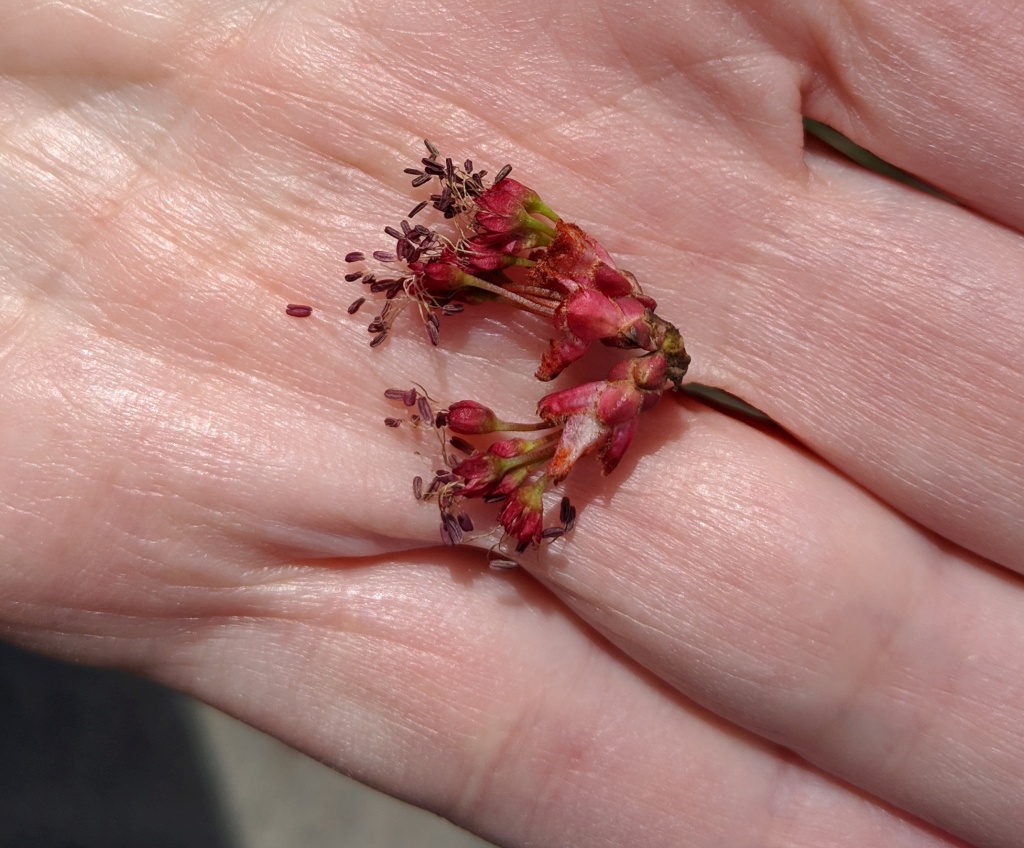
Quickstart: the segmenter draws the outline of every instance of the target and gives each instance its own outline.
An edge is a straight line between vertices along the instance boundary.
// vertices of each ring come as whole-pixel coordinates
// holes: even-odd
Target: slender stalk
[[[551,318],[554,314],[554,307],[543,305],[529,298],[522,296],[476,277],[470,277],[464,280],[464,285],[489,292],[505,299],[534,314]]]

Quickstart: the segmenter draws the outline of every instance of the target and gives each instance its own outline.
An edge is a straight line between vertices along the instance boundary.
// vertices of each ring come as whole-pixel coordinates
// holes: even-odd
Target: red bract
[[[611,298],[631,296],[635,298],[647,308],[656,309],[656,301],[644,295],[632,274],[618,270],[607,251],[576,224],[559,221],[556,225],[556,237],[540,258],[531,273],[536,285],[547,287],[567,295],[579,289],[586,289],[598,292]]]
[[[618,464],[636,432],[640,413],[655,406],[668,386],[664,354],[653,353],[645,356],[617,363],[610,371],[606,380],[584,384],[545,396],[538,405],[538,414],[543,420],[562,425],[561,438],[546,471],[556,483],[563,480],[582,456],[597,450],[605,474],[610,473]]]
[[[564,335],[552,341],[535,375],[539,380],[548,381],[555,378],[566,367],[583,355],[591,343],[599,341],[615,347],[628,348],[657,349],[652,345],[653,313],[639,300],[630,296],[611,298],[596,290],[580,288],[567,297],[557,308],[554,318],[554,327],[563,331]]]

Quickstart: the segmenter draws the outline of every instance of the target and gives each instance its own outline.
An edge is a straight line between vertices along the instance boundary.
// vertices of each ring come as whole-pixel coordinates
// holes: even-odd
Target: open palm
[[[0,367],[0,634],[43,651],[136,670],[207,700],[352,774],[506,845],[1016,846],[1024,842],[1024,474],[1022,326],[1024,159],[1018,144],[1024,13],[1016,2],[804,3],[688,2],[344,3],[295,0],[264,4],[79,2],[10,4],[0,11],[2,72]],[[415,432],[385,430],[383,388],[417,381],[447,400],[471,396],[525,416],[543,391],[531,376],[548,337],[540,320],[496,307],[451,319],[436,350],[411,320],[373,352],[363,325],[344,312],[359,286],[343,282],[345,252],[388,245],[381,231],[416,203],[400,170],[417,159],[422,136],[494,170],[508,162],[566,218],[580,222],[632,272],[687,337],[693,379],[728,389],[768,413],[783,429],[754,427],[692,401],[670,401],[645,416],[631,455],[610,479],[585,470],[569,485],[582,510],[576,532],[511,573],[488,572],[481,550],[439,546],[436,511],[411,499],[410,479],[425,468]],[[803,138],[801,114],[821,119],[960,201],[940,200],[852,167]],[[316,307],[313,319],[287,318],[283,305],[296,299]]]

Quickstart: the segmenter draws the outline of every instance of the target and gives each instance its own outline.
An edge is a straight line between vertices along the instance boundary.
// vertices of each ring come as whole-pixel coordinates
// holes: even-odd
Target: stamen
[[[347,253],[344,259],[345,263],[352,263],[364,261],[365,257],[363,253],[358,251],[355,251]]]
[[[312,307],[306,305],[296,304],[288,304],[286,307],[286,312],[289,316],[301,318],[309,317],[313,311]]]
[[[348,314],[351,315],[357,313],[362,306],[366,301],[366,297],[361,297],[352,302],[347,309]]]
[[[488,282],[476,277],[467,277],[465,285],[491,292],[516,304],[525,310],[549,318],[555,315],[555,308],[551,306],[546,306],[528,298],[517,294],[497,285]]]
[[[423,421],[432,421],[434,417],[433,412],[427,399],[423,396],[419,396],[416,402],[418,411]]]
[[[446,512],[442,514],[441,533],[442,541],[447,545],[456,545],[460,543],[464,537],[464,533],[459,521],[450,513]]]
[[[450,446],[459,451],[467,454],[471,454],[475,452],[475,447],[470,443],[464,439],[458,436],[452,436],[449,440]]]
[[[567,496],[563,496],[560,503],[560,522],[564,525],[568,520],[572,506],[570,500]]]

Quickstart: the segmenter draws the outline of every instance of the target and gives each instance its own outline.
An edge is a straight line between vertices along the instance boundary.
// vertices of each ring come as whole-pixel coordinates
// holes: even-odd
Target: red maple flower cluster
[[[383,294],[382,309],[369,325],[372,347],[384,342],[397,315],[408,305],[416,306],[431,343],[439,344],[441,319],[487,299],[497,299],[546,319],[545,326],[556,331],[534,375],[541,381],[551,381],[596,343],[642,353],[615,363],[605,378],[548,394],[540,399],[535,423],[505,422],[491,408],[472,400],[461,400],[436,413],[427,397],[415,390],[388,389],[386,396],[413,409],[413,421],[440,430],[447,469],[439,471],[425,489],[419,477],[413,484],[418,497],[437,499],[441,513],[441,538],[448,544],[460,543],[473,524],[462,508],[467,499],[502,503],[497,519],[518,552],[568,533],[575,521],[575,508],[562,497],[558,524],[544,527],[544,494],[565,479],[581,456],[596,452],[606,475],[616,467],[635,435],[640,413],[653,407],[667,390],[680,388],[690,360],[677,327],[655,314],[656,301],[644,294],[633,275],[618,268],[607,251],[578,225],[563,221],[534,190],[510,178],[508,165],[487,181],[487,171],[475,171],[471,160],[458,165],[428,142],[420,167],[407,169],[416,187],[437,181],[437,191],[414,208],[398,227],[387,227],[384,232],[395,240],[395,249],[371,254],[384,270],[357,270],[345,276],[348,281],[361,281],[373,294]],[[454,238],[410,220],[429,205],[455,224]],[[516,433],[479,448],[461,437]],[[354,251],[345,258],[350,263],[364,263],[366,255]],[[362,296],[348,310],[354,314],[366,300]],[[460,459],[448,451],[449,444],[464,456]],[[385,422],[396,427],[400,419],[390,418]]]

